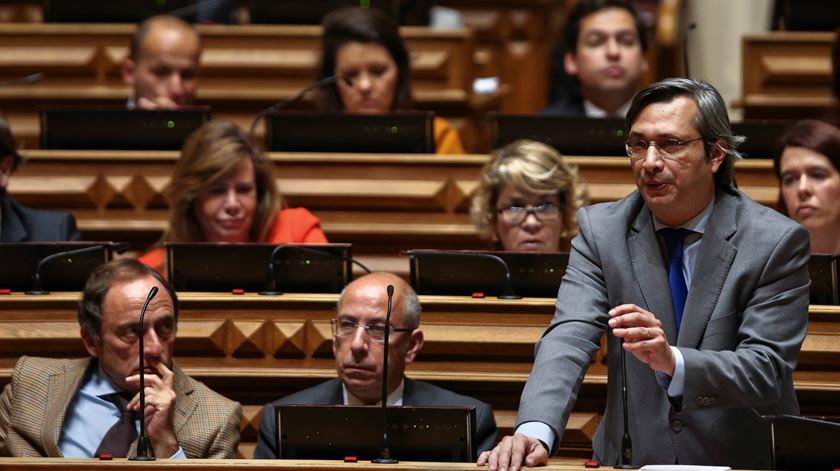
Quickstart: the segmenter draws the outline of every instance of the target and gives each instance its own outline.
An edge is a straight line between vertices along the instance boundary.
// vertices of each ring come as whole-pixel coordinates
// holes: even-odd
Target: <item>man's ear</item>
[[[87,352],[93,357],[99,357],[99,344],[98,340],[93,338],[84,328],[80,328],[80,334],[84,345]]]
[[[577,76],[579,71],[577,66],[576,59],[575,55],[569,51],[564,54],[564,68],[567,74],[571,76]]]
[[[121,69],[122,78],[124,83],[128,85],[133,87],[135,83],[134,75],[134,71],[136,66],[135,62],[131,58],[126,58],[123,62]]]
[[[709,164],[713,173],[717,172],[727,155],[725,146],[727,145],[721,138],[711,146],[710,151],[710,155]]]
[[[14,156],[10,155],[5,155],[7,156],[0,157],[0,189],[6,188],[7,186],[14,167]]]
[[[419,327],[411,332],[409,342],[408,348],[405,354],[405,364],[408,364],[412,362],[423,347],[424,339],[423,332]]]

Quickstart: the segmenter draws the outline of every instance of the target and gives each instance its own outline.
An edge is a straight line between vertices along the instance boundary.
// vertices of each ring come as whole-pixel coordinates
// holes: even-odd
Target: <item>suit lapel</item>
[[[177,396],[176,403],[176,407],[173,422],[174,429],[176,436],[180,435],[181,430],[187,425],[198,404],[193,395],[193,388],[186,375],[177,364],[173,363],[174,381],[173,388]]]
[[[63,371],[50,377],[46,401],[49,405],[47,409],[47,415],[42,432],[42,442],[47,456],[63,456],[59,448],[59,442],[67,411],[89,368],[96,363],[89,359],[84,359],[72,364]]]
[[[643,205],[631,227],[631,232],[627,242],[633,271],[640,289],[644,303],[644,308],[655,314],[662,324],[668,339],[676,339],[676,333],[673,310],[666,268],[661,249],[656,236],[650,211]],[[626,303],[632,301],[627,299],[618,299],[617,303]]]
[[[699,347],[700,340],[717,303],[724,284],[737,252],[737,248],[728,240],[737,232],[736,215],[734,204],[736,198],[722,192],[719,194],[700,243],[699,251],[692,275],[692,282],[688,292],[678,345],[693,348]]]

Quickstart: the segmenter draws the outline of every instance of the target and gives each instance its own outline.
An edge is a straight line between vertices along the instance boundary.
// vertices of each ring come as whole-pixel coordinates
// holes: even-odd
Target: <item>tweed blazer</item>
[[[0,398],[0,456],[62,457],[59,444],[65,418],[76,392],[79,388],[87,370],[97,364],[91,358],[70,360],[30,357],[20,357],[14,371],[11,382],[5,387]],[[174,390],[177,396],[175,404],[174,426],[177,439],[188,458],[234,458],[240,438],[241,407],[239,403],[227,399],[214,392],[201,383],[187,376],[177,365],[173,363],[174,381]],[[136,456],[136,441],[129,450],[129,456]]]
[[[727,465],[734,468],[757,469],[770,467],[770,441],[767,424],[759,415],[799,414],[792,376],[807,329],[809,283],[809,235],[800,225],[772,210],[753,201],[738,190],[719,190],[700,243],[679,334],[675,325],[664,254],[656,235],[651,214],[638,191],[620,201],[590,206],[579,211],[580,230],[573,242],[569,263],[558,293],[555,316],[536,347],[535,363],[521,398],[517,422],[543,422],[561,437],[591,358],[605,333],[608,341],[608,392],[606,412],[592,441],[596,458],[603,464],[616,465],[620,455],[623,424],[620,343],[607,326],[609,308],[633,303],[651,312],[660,320],[669,343],[677,348],[684,358],[685,383],[682,396],[673,399],[666,394],[667,376],[659,375],[633,355],[626,355],[629,427],[633,446],[633,464],[688,464]]]

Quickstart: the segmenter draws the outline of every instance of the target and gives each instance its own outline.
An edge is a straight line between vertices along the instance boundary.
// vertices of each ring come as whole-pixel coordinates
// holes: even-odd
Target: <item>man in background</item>
[[[142,22],[132,38],[129,54],[122,65],[122,76],[125,83],[133,88],[133,93],[128,102],[129,109],[171,109],[193,104],[198,83],[201,48],[200,36],[193,26],[174,16],[157,15]]]
[[[33,209],[20,204],[6,191],[11,177],[23,160],[17,149],[17,145],[7,122],[0,116],[0,242],[20,242],[76,240],[81,239],[73,215],[69,213]]]
[[[645,57],[648,44],[644,23],[632,3],[627,0],[580,0],[569,12],[563,35],[562,61],[564,72],[572,78],[572,84],[558,91],[559,99],[545,110],[545,114],[574,115],[598,118],[605,117],[624,117],[633,96],[638,89],[641,79],[648,69],[648,63]],[[553,77],[554,87],[561,86],[562,78]]]
[[[489,450],[496,441],[496,425],[491,407],[487,404],[470,397],[460,395],[425,382],[405,378],[405,366],[413,361],[423,346],[423,332],[420,326],[421,305],[414,290],[402,279],[390,273],[372,273],[355,280],[344,289],[338,300],[336,318],[332,320],[333,332],[333,349],[338,377],[308,389],[292,394],[265,406],[261,420],[255,458],[278,458],[274,404],[374,405],[381,404],[385,323],[388,285],[394,285],[390,338],[388,352],[388,406],[475,406],[477,428],[473,443],[474,452]]]

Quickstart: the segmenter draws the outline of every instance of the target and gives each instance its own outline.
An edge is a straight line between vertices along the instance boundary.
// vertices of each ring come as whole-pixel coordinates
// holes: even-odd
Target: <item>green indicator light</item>
[[[391,134],[398,134],[399,130],[398,126],[391,126],[390,130]]]
[[[370,6],[370,0],[360,0],[359,5],[363,8],[369,8]]]
[[[617,137],[621,138],[625,136],[625,134],[624,130],[617,130],[615,134]]]
[[[168,120],[166,125],[168,129],[174,129],[175,127],[175,122],[171,120]]]
[[[311,260],[307,259],[306,261],[305,259],[305,264],[307,265],[311,265]]]

